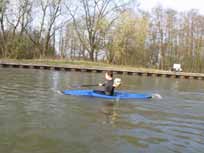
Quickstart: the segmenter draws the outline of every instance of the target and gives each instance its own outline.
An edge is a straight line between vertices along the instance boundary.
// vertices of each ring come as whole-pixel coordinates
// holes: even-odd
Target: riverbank
[[[43,64],[53,66],[72,66],[70,65],[76,66],[92,68],[106,68],[116,70],[134,70],[138,70],[148,72],[148,71],[157,72],[161,72],[162,70],[153,69],[149,69],[140,67],[127,66],[121,65],[117,65],[109,64],[102,62],[95,62],[80,60],[73,60],[55,59],[35,59],[29,60],[29,59],[24,60],[6,59],[0,59],[0,63],[8,63],[25,64]]]
[[[44,59],[24,60],[3,59],[0,60],[0,64],[3,68],[4,67],[27,68],[42,69],[63,70],[68,71],[94,72],[103,72],[109,70],[116,72],[114,73],[123,74],[133,75],[148,76],[155,76],[162,77],[162,76],[170,78],[178,78],[191,79],[195,79],[204,80],[204,74],[198,73],[194,73],[178,72],[168,71],[153,69],[142,68],[127,66],[116,65],[112,65],[100,62],[79,61],[62,60],[50,59]]]

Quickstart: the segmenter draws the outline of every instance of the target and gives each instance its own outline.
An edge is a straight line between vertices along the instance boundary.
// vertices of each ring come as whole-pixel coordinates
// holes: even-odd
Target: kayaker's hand
[[[97,84],[100,86],[103,86],[103,84],[101,83]]]

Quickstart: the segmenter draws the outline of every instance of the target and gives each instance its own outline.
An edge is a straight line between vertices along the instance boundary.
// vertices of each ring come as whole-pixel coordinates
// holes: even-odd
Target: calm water
[[[83,97],[76,97],[61,95],[58,91],[82,84],[94,84],[104,79],[102,74],[97,74],[74,72],[63,72],[36,70],[14,69],[5,69],[0,69],[0,153],[100,153],[165,153],[201,153],[204,149],[204,81],[188,80],[181,80],[161,78],[153,78],[133,76],[120,76],[123,80],[123,85],[120,90],[139,92],[158,93],[163,97],[162,99],[140,100],[116,101]]]

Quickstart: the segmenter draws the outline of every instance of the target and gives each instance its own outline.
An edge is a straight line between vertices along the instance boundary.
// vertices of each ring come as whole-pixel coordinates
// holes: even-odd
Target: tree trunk
[[[89,53],[89,57],[91,61],[94,61],[94,50],[93,47]]]

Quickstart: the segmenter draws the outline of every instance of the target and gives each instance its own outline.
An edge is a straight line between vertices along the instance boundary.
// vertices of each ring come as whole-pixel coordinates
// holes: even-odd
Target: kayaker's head
[[[113,78],[113,72],[111,71],[107,71],[105,74],[105,78],[108,80],[112,80]]]

